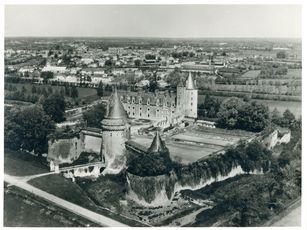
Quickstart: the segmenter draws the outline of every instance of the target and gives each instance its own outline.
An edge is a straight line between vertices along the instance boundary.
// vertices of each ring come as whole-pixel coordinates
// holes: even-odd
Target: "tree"
[[[78,98],[78,90],[74,85],[71,89],[71,97],[75,99],[76,98]]]
[[[43,87],[41,93],[43,95],[46,97],[48,96],[48,93],[45,87]]]
[[[239,106],[238,113],[237,128],[240,129],[257,132],[261,131],[268,125],[269,121],[269,111],[268,107],[262,104],[261,104],[254,101],[250,103],[244,103],[246,104],[240,107]]]
[[[150,81],[149,83],[148,90],[149,88],[149,92],[155,92],[156,90],[157,88],[158,90],[158,85],[156,81]]]
[[[249,131],[258,132],[263,130],[268,125],[270,120],[268,107],[262,104],[255,102],[245,102],[238,98],[231,98],[223,101],[218,112],[217,117],[218,117],[217,124],[219,127],[231,129],[241,129]]]
[[[109,60],[106,60],[104,65],[108,67],[111,67],[113,64],[112,60],[108,59]]]
[[[275,108],[274,109],[271,114],[271,121],[276,124],[279,124],[280,122],[280,120],[282,117],[279,111]]]
[[[285,59],[286,57],[286,52],[284,51],[280,51],[276,53],[276,57],[279,59]]]
[[[99,97],[105,96],[104,95],[104,90],[102,82],[100,81],[97,90],[96,88],[97,94]]]
[[[45,71],[47,72],[41,72],[41,78],[43,78],[43,81],[46,82],[50,79],[52,79],[54,77],[54,73],[50,71]]]
[[[137,59],[135,61],[134,59],[134,64],[136,67],[140,67],[141,65],[141,60]]]
[[[52,120],[56,122],[61,122],[65,120],[65,102],[64,97],[63,97],[58,94],[52,94],[44,100],[43,104],[43,108],[46,114],[49,115]]]
[[[44,58],[40,61],[39,65],[42,67],[43,67],[47,64],[47,60],[48,59]],[[50,55],[49,54],[49,56],[50,56]]]
[[[46,115],[41,107],[36,105],[27,107],[23,107],[20,109],[13,109],[6,111],[5,118],[5,136],[4,138],[5,146],[12,149],[17,150],[21,149],[29,151],[33,151],[37,154],[41,154],[47,152],[48,144],[47,136],[55,130],[54,124],[50,117]]]
[[[238,111],[240,107],[244,104],[243,100],[233,97],[223,101],[220,107],[219,111],[217,115],[218,118],[217,123],[218,126],[223,128],[234,129],[237,127],[237,122],[239,113]]]
[[[289,109],[286,109],[284,113],[283,114],[283,118],[285,119],[290,123],[294,121],[295,119],[295,117],[293,113],[291,113]]]
[[[157,57],[153,54],[146,54],[145,57],[146,60],[155,60],[156,58]]]
[[[50,87],[49,85],[48,90],[49,95],[53,93],[53,90],[51,86]]]
[[[23,85],[21,90],[22,94],[26,94],[27,92],[27,90],[25,86]]]
[[[32,89],[31,90],[32,94],[38,93],[37,92],[35,85],[32,85]]]
[[[286,109],[284,112],[282,117],[275,118],[274,121],[272,116],[272,122],[273,122],[278,125],[282,127],[291,128],[296,122],[295,117],[293,113],[291,113],[289,109]]]
[[[65,96],[70,97],[71,93],[71,90],[69,86],[65,85],[64,87],[65,91]]]
[[[217,114],[219,110],[220,104],[220,100],[218,98],[212,97],[211,97],[209,93],[206,93],[204,102],[203,103],[201,108],[204,110],[204,116],[209,118],[213,118],[217,117]]]
[[[175,87],[181,82],[185,79],[184,73],[183,75],[180,70],[180,69],[176,67],[170,74],[166,76],[166,82],[170,84],[171,86]]]
[[[106,113],[106,105],[104,104],[99,104],[95,106],[94,107],[87,111],[83,112],[83,119],[87,124],[87,126],[92,127],[100,128],[101,126],[101,120],[105,117]]]

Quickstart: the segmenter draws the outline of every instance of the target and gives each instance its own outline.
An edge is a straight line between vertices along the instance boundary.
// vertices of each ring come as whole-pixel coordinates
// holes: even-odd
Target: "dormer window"
[[[147,105],[151,104],[150,103],[150,99],[148,97],[147,101]]]

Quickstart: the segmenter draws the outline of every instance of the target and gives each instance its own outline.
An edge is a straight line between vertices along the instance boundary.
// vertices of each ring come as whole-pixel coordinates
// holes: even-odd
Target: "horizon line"
[[[150,36],[93,36],[82,36],[64,35],[60,36],[56,35],[47,36],[43,35],[23,36],[25,35],[15,35],[13,36],[4,36],[4,38],[132,38],[151,39],[222,39],[222,38],[227,39],[231,39],[235,38],[238,39],[302,39],[302,37],[257,37],[250,36],[243,37],[245,36],[239,37],[224,36],[208,37],[170,37]]]

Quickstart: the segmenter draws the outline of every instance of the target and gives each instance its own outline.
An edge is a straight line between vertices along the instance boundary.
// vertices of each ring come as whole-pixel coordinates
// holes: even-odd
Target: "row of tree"
[[[297,126],[297,122],[294,115],[287,109],[282,115],[275,109],[270,115],[268,107],[262,104],[250,100],[246,98],[242,99],[233,97],[233,98],[226,99],[223,101],[217,97],[213,97],[209,94],[206,94],[205,99],[203,103],[199,105],[198,110],[198,114],[200,118],[212,118],[217,121],[217,126],[222,128],[231,129],[240,129],[250,131],[258,132],[263,130],[267,127],[272,123],[282,127],[289,128]]]
[[[263,130],[269,124],[270,120],[270,116],[268,107],[262,104],[246,99],[245,100],[238,98],[234,97],[223,100],[219,99],[220,98],[210,96],[210,94],[206,94],[205,99],[203,103],[199,105],[198,110],[198,114],[200,118],[212,118],[216,120],[217,126],[221,128],[232,129],[239,129],[258,132]]]

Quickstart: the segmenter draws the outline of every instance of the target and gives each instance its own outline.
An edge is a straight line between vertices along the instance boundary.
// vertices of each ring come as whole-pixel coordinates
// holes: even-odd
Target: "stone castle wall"
[[[57,164],[70,163],[71,163],[77,159],[80,155],[84,148],[84,144],[82,140],[78,137],[74,137],[74,138],[67,139],[49,140],[48,145],[49,145],[48,149],[48,153],[47,160],[52,161]]]

